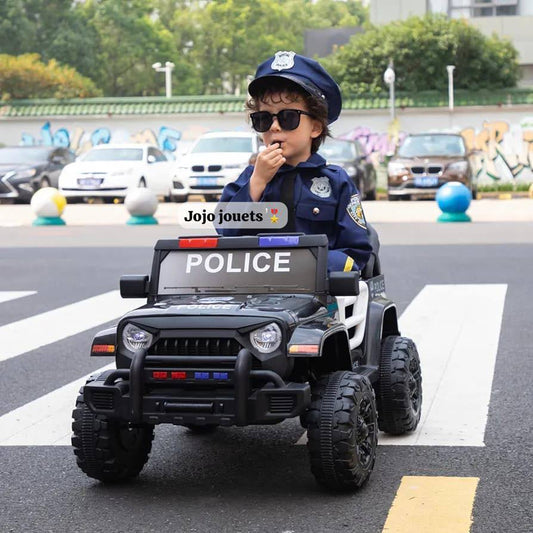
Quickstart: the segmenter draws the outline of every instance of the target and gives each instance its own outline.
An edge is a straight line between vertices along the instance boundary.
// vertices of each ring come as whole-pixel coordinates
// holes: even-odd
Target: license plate
[[[202,186],[209,186],[218,185],[218,177],[197,177],[197,185]]]
[[[438,185],[438,177],[430,176],[424,176],[422,177],[417,177],[414,179],[414,183],[416,187],[434,187]]]
[[[78,184],[83,187],[98,187],[102,184],[103,180],[102,178],[82,178],[78,179]]]

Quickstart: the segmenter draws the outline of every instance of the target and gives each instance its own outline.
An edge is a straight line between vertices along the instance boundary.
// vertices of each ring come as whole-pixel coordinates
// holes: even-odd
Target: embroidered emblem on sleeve
[[[364,229],[367,229],[366,222],[360,200],[359,196],[356,194],[351,196],[350,201],[346,209],[349,215],[357,225]]]
[[[331,196],[332,191],[330,182],[328,177],[316,177],[312,179],[312,184],[310,188],[311,192],[317,196],[323,198],[327,198]]]

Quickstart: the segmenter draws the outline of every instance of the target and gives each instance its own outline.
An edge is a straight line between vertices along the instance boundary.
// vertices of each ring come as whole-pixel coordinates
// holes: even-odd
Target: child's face
[[[262,134],[265,145],[268,146],[274,143],[279,143],[287,164],[294,166],[301,162],[305,161],[310,157],[312,140],[320,135],[322,131],[322,127],[320,122],[307,115],[301,114],[299,126],[293,130],[283,130],[280,126],[277,118],[274,118],[271,128]],[[259,104],[259,111],[266,111],[275,114],[284,109],[294,109],[307,111],[307,108],[303,100],[299,98],[295,100],[293,96],[286,93],[273,93],[265,98]]]

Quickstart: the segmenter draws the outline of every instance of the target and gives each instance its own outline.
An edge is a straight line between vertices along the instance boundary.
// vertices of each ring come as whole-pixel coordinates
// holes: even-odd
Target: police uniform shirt
[[[294,183],[295,231],[307,234],[326,234],[329,242],[328,271],[338,271],[361,270],[368,261],[371,251],[365,220],[357,190],[351,179],[341,167],[334,165],[327,165],[323,157],[315,153],[306,161],[294,167],[286,165],[280,168],[272,180],[267,184],[259,201],[264,202],[281,202],[281,184],[286,174],[294,170],[298,172]],[[249,192],[249,183],[254,167],[249,165],[235,181],[225,186],[220,202],[252,202]],[[243,229],[223,229],[219,231],[225,236],[234,236],[257,233]]]

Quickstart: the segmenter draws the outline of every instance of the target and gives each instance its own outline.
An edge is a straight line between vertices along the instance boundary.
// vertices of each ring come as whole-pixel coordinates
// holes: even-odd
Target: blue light
[[[269,236],[259,237],[259,247],[269,247],[292,246],[297,246],[299,243],[299,236],[293,236]]]
[[[197,379],[201,380],[210,378],[210,373],[208,372],[195,372],[194,374],[194,378]]]
[[[227,380],[228,378],[228,373],[226,372],[214,372],[213,374],[213,378],[216,379],[223,380]]]

